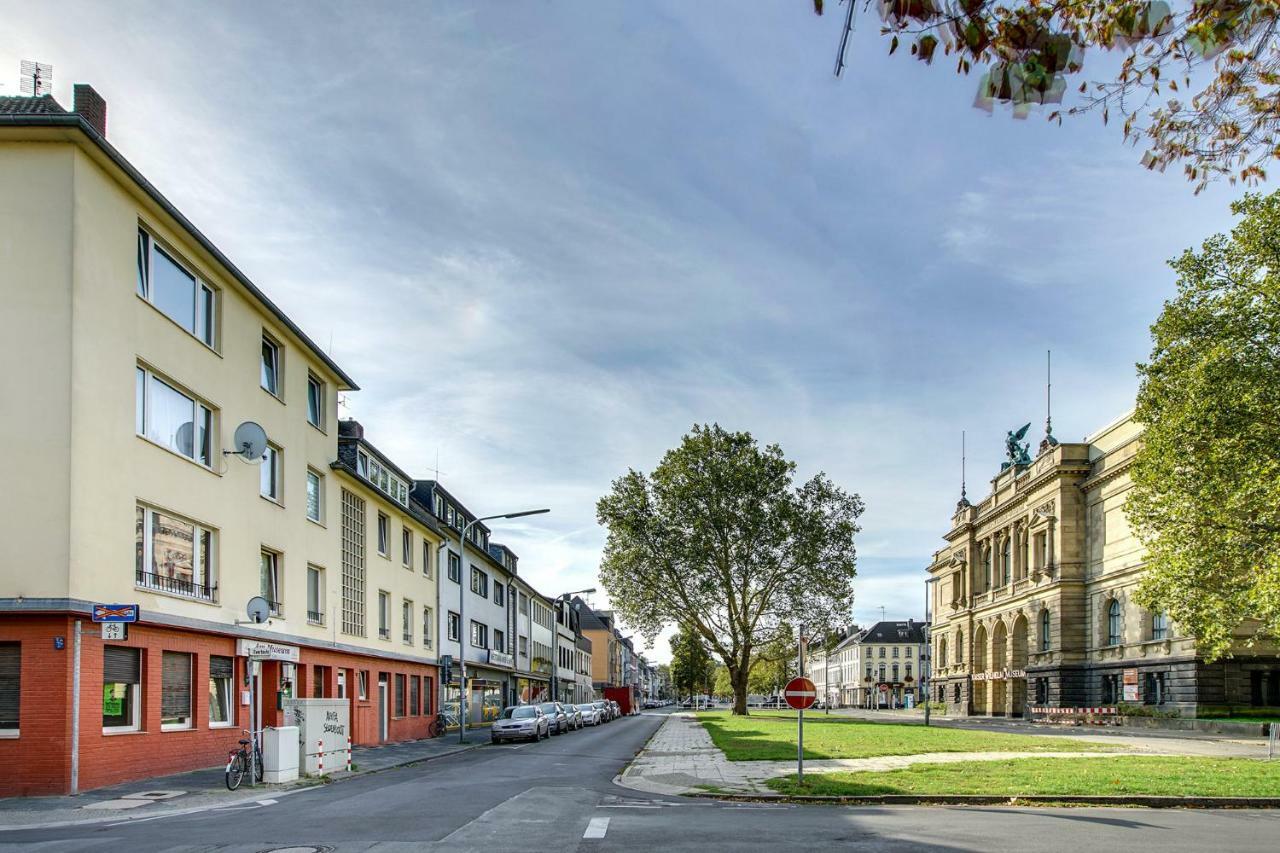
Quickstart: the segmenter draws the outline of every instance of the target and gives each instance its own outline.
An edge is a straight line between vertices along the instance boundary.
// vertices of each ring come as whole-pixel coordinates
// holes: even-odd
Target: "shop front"
[[[486,663],[467,662],[467,723],[472,726],[490,723],[496,719],[514,691],[516,682],[509,670],[514,664],[514,658],[509,654],[487,649]],[[456,675],[446,687],[444,705],[446,723],[451,727],[457,725],[459,709],[460,683]]]
[[[532,676],[522,676],[514,678],[515,691],[514,704],[534,704],[549,701],[550,695],[549,681],[546,677]]]

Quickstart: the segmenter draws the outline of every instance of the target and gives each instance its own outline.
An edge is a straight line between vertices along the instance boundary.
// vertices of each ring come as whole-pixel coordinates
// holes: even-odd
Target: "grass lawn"
[[[827,716],[820,714],[805,715],[805,757],[814,759],[835,758],[856,758],[936,752],[1107,751],[1108,746],[1072,738],[965,730],[947,727],[925,727],[917,724],[885,723]],[[706,712],[696,715],[716,745],[733,761],[766,760],[787,760],[796,758],[796,717],[794,713],[756,713],[746,717],[734,717],[726,712]]]
[[[1164,756],[1118,756],[1089,758],[1027,758],[945,764],[918,764],[898,771],[807,774],[804,786],[797,785],[794,776],[769,780],[769,786],[780,793],[813,795],[958,794],[1011,796],[1030,795],[1148,795],[1171,796],[1280,796],[1280,763],[1246,759]]]

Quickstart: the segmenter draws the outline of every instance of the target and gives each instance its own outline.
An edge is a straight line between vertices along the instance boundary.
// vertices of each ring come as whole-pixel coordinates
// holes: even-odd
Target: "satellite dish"
[[[250,598],[247,604],[246,611],[249,618],[252,622],[260,624],[267,621],[270,615],[270,606],[267,600],[261,596],[255,596]]]
[[[250,421],[245,421],[236,428],[233,437],[234,448],[223,453],[228,454],[235,454],[241,456],[245,461],[255,463],[261,462],[267,447],[267,435],[264,429],[257,423]]]

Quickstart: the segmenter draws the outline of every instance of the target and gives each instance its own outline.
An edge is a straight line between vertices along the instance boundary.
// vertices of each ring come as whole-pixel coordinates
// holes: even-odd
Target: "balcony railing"
[[[321,625],[325,625],[325,615],[323,611],[307,610],[307,619],[310,624]]]
[[[216,584],[212,585],[200,584],[181,578],[162,575],[140,571],[136,571],[136,586],[141,588],[155,590],[177,595],[208,601],[214,601],[217,589]]]
[[[379,628],[379,637],[382,639],[390,639],[391,633],[390,628]]]

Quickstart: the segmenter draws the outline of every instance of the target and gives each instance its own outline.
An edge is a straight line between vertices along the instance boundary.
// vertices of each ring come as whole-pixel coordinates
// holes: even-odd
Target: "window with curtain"
[[[232,685],[234,674],[234,658],[214,655],[209,658],[209,722],[211,726],[228,725],[232,723]]]
[[[192,656],[186,653],[163,651],[162,659],[161,726],[168,729],[183,728],[191,728],[192,724]]]

